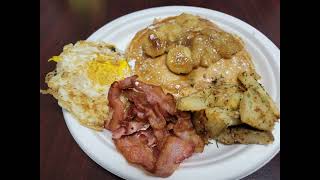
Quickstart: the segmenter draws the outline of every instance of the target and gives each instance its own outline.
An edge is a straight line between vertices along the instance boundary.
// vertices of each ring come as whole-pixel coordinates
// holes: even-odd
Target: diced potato
[[[207,106],[205,99],[205,98],[198,96],[188,96],[183,98],[182,98],[178,100],[176,105],[177,107],[177,109],[184,111],[197,111],[204,110]]]
[[[256,89],[249,88],[244,94],[244,96],[240,103],[240,110],[241,121],[251,126],[261,130],[271,131],[274,127],[275,121],[277,118],[273,113],[269,107],[267,103],[263,102],[263,101],[259,95],[255,90]]]
[[[230,145],[231,144],[269,144],[273,142],[274,138],[271,132],[267,131],[262,131],[244,128],[245,127],[231,127],[226,129],[218,135],[215,139],[219,142],[221,143]]]
[[[224,110],[224,112],[226,116],[226,118],[224,118],[224,120],[228,127],[230,126],[234,126],[237,125],[242,124],[241,120],[240,119],[240,113],[238,111],[234,111]]]
[[[197,133],[197,134],[201,135],[205,135],[205,124],[207,120],[206,115],[204,110],[200,110],[202,111],[197,111],[192,114],[192,122]]]
[[[212,103],[210,104],[216,107],[221,107],[226,108],[231,110],[235,110],[239,109],[240,101],[242,97],[243,93],[234,93],[232,94],[217,95],[216,94],[214,103]]]
[[[203,110],[207,108],[206,98],[210,93],[210,89],[206,89],[208,90],[200,91],[198,92],[182,98],[178,99],[176,105],[177,109],[183,111],[198,111]]]
[[[213,93],[213,94],[208,97],[207,102],[208,106],[211,107],[219,107],[231,110],[238,110],[239,108],[240,101],[243,95],[243,93],[239,88],[237,85],[222,85],[211,89]]]
[[[212,138],[213,138],[220,134],[223,130],[227,128],[227,124],[224,120],[224,118],[226,118],[225,114],[224,114],[215,108],[207,108],[205,111],[207,119],[207,121],[205,124],[205,128],[208,133],[209,137]]]
[[[254,75],[250,75],[246,72],[243,73],[238,76],[239,79],[247,89],[251,87],[254,88],[259,95],[262,99],[263,102],[268,104],[270,106],[271,110],[277,118],[276,117],[276,121],[280,116],[280,113],[276,105],[272,99],[264,89],[260,83],[254,78]]]
[[[258,82],[251,76],[246,73],[244,73],[239,76],[239,80],[244,84],[247,90],[244,94],[243,98],[240,103],[240,110],[241,121],[251,126],[261,130],[271,131],[274,127],[275,122],[279,119],[280,114],[275,104],[271,98]]]
[[[228,126],[237,125],[241,123],[240,119],[236,117],[235,116],[234,112],[231,112],[227,110],[219,108],[208,108],[205,110],[206,118],[207,116],[207,120],[205,123],[205,128],[210,138],[213,138],[220,134],[223,130],[227,128]]]

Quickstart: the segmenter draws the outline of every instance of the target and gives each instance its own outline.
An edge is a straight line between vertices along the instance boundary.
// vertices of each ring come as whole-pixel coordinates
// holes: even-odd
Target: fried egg
[[[124,57],[120,53],[115,50],[114,46],[103,42],[80,41],[75,44],[71,44],[64,46],[63,51],[59,56],[54,56],[48,60],[57,62],[55,70],[47,74],[46,81],[49,88],[41,93],[50,93],[57,99],[60,106],[67,110],[83,125],[96,130],[102,130],[104,126],[111,118],[111,113],[109,112],[108,101],[107,97],[110,85],[115,81],[121,80],[131,75],[130,67]]]

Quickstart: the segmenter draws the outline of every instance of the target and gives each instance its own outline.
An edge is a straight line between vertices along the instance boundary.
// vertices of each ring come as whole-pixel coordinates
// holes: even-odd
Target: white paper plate
[[[191,13],[213,21],[225,30],[237,34],[245,41],[247,50],[251,53],[254,62],[258,73],[262,76],[261,82],[280,108],[280,51],[272,42],[256,29],[244,22],[231,16],[215,11],[203,8],[180,6],[168,6],[148,9],[132,13],[119,18],[105,25],[88,38],[88,40],[100,41],[101,40],[115,44],[120,50],[124,51],[136,32],[151,24],[154,18],[162,18],[177,15],[183,12]],[[190,158],[184,161],[169,179],[176,179],[191,180],[200,179],[204,180],[209,179],[240,179],[252,173],[270,161],[280,150],[280,123],[277,124],[273,132],[275,139],[274,143],[268,146],[258,145],[237,145],[225,146],[220,143],[218,149],[215,143],[206,146],[204,152],[200,154],[195,154]],[[63,110],[64,117],[67,125],[73,137],[86,154],[91,157],[94,161],[107,170],[125,179],[134,179],[138,180],[145,179],[163,179],[148,175],[141,169],[128,163],[124,158],[116,149],[111,138],[111,133],[106,131],[99,133],[91,130],[82,126],[67,112]]]

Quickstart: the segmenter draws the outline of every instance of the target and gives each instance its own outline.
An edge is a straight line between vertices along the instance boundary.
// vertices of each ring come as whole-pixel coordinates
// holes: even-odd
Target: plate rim
[[[240,22],[251,29],[252,29],[258,34],[259,38],[263,38],[263,42],[267,42],[266,46],[268,46],[264,48],[270,49],[269,48],[274,50],[272,51],[276,51],[274,55],[272,63],[274,63],[275,61],[276,68],[277,66],[276,70],[279,71],[279,77],[280,75],[280,49],[269,39],[262,33],[258,30],[249,24],[237,18],[219,11],[214,10],[200,7],[186,6],[163,6],[159,7],[155,7],[141,10],[130,13],[115,19],[107,23],[101,27],[99,29],[89,36],[87,40],[91,40],[98,36],[99,34],[103,34],[104,29],[105,29],[111,26],[122,19],[124,19],[129,17],[133,15],[137,15],[143,12],[147,13],[148,11],[175,8],[194,9],[210,11],[219,14],[237,21]],[[68,112],[67,111],[63,109],[63,113],[65,121],[68,127],[68,129],[70,133],[80,147],[80,149],[84,151],[91,159],[105,169],[114,174],[122,178],[128,178],[128,176],[124,176],[119,172],[121,171],[115,171],[114,168],[108,168],[102,165],[102,163],[93,155],[85,148],[83,148],[84,146],[71,130],[70,128],[71,124],[67,120],[68,117],[66,116]],[[265,161],[259,165],[255,168],[243,173],[236,178],[240,179],[245,177],[253,173],[265,165],[279,153],[280,149],[280,140],[279,142],[279,146],[278,146],[276,151]],[[279,78],[279,82],[280,84],[280,80]],[[280,99],[280,95],[279,93],[279,97]],[[277,59],[279,60],[274,60]],[[280,90],[280,85],[279,88]],[[280,139],[280,134],[279,137]]]

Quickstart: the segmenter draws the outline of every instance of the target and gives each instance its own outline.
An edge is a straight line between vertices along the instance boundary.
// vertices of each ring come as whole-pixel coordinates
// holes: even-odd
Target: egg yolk
[[[58,62],[62,60],[63,59],[59,56],[55,56],[51,57],[48,61],[53,61]]]
[[[130,72],[130,68],[126,60],[124,59],[120,59],[116,61],[110,60],[102,60],[98,57],[97,59],[92,61],[88,62],[88,70],[87,68],[88,77],[95,83],[97,83],[101,85],[109,85],[116,81],[124,79]]]

